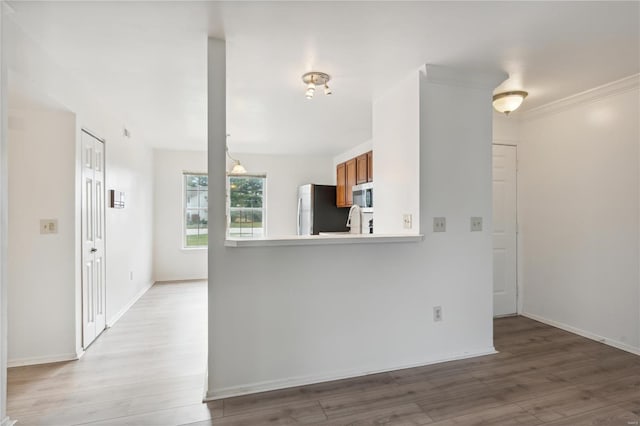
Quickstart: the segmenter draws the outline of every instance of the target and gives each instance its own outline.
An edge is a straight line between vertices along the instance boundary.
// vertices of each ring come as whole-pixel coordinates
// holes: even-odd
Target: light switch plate
[[[57,219],[41,219],[40,222],[40,233],[43,234],[57,234],[58,232],[58,223]]]
[[[410,214],[404,214],[403,217],[403,228],[406,229],[411,229],[412,227],[412,215]]]
[[[433,232],[446,232],[446,218],[444,217],[434,217],[433,222]]]
[[[482,231],[482,217],[471,217],[470,220],[470,228],[471,232],[477,232]]]

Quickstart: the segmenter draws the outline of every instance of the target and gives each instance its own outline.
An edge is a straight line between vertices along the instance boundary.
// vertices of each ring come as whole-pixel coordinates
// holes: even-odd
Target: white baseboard
[[[61,362],[77,360],[84,355],[84,350],[77,353],[73,353],[56,355],[39,357],[14,359],[7,361],[7,367],[9,368],[14,367]],[[155,283],[151,282],[143,288],[132,298],[130,302],[119,311],[112,319],[107,322],[107,328],[112,327],[122,316],[126,312],[143,296]],[[4,424],[0,422],[0,426],[4,426]]]
[[[448,357],[436,359],[431,359],[408,365],[401,365],[365,371],[356,369],[352,370],[312,376],[302,376],[276,380],[259,382],[251,384],[229,387],[220,389],[213,391],[209,389],[205,395],[204,402],[226,398],[293,387],[364,376],[374,374],[428,365],[499,353],[492,347],[488,349],[471,353],[465,353],[452,355]]]
[[[107,321],[107,328],[111,328],[140,298],[156,283],[154,282],[150,282],[137,293],[122,309]]]
[[[45,356],[38,357],[26,358],[11,359],[7,361],[7,366],[8,368],[25,366],[41,364],[46,364],[60,362],[72,361],[78,359],[77,353],[70,353],[68,354],[64,354]],[[1,423],[0,426],[4,426]]]
[[[185,279],[165,280],[159,280],[155,281],[156,284],[160,284],[179,283],[184,283],[197,282],[208,281],[207,277],[203,278],[193,278]]]
[[[531,319],[578,335],[622,350],[636,355],[640,355],[640,349],[618,341],[601,336],[591,332],[587,331],[562,323],[539,316],[531,313],[524,312],[520,315]]]
[[[0,426],[13,426],[16,422],[16,420],[14,420],[10,419],[7,415],[0,423]]]

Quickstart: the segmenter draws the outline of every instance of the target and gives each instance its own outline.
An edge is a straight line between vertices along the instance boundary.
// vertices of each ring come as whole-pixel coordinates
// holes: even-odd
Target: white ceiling
[[[484,69],[503,69],[512,77],[498,89],[524,89],[530,93],[521,110],[529,109],[640,71],[639,2],[233,2],[24,2],[12,1],[13,19],[64,66],[91,86],[104,103],[123,114],[127,124],[154,147],[172,149],[206,149],[206,36],[224,37],[227,41],[228,123],[231,150],[238,152],[336,154],[371,138],[371,100],[408,73],[426,63]],[[332,74],[332,97],[318,93],[313,100],[306,100],[301,75],[313,69]]]

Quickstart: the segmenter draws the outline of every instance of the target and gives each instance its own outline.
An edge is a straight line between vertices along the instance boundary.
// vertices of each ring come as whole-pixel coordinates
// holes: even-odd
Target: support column
[[[225,235],[226,231],[226,168],[225,150],[226,142],[226,44],[224,40],[210,38],[208,42],[208,152],[209,210],[208,269],[214,271],[222,268]],[[213,345],[216,340],[215,328],[209,325],[208,348],[208,370],[209,374],[205,399],[212,398],[214,365],[216,361],[213,357]],[[224,320],[214,307],[214,301],[217,296],[217,284],[214,280],[215,274],[209,273],[208,296],[209,301],[208,318],[209,324],[219,323]]]
[[[6,406],[7,396],[7,269],[7,260],[8,200],[8,194],[7,127],[8,123],[7,98],[7,67],[5,55],[5,27],[4,23],[9,6],[2,0],[0,6],[0,426],[11,426],[14,422],[9,419]]]

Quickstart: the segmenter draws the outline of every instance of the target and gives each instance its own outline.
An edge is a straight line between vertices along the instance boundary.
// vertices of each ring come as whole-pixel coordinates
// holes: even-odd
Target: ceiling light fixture
[[[307,89],[305,93],[305,98],[310,99],[314,97],[315,93],[316,86],[324,86],[324,91],[325,95],[331,95],[332,92],[328,85],[331,78],[331,76],[325,73],[321,72],[312,71],[312,72],[305,73],[302,77],[303,82],[307,85]]]
[[[307,99],[312,99],[315,93],[315,84],[312,82],[311,82],[307,85],[307,89],[305,95]]]
[[[503,113],[507,115],[517,109],[522,104],[523,100],[527,97],[528,93],[525,91],[509,91],[507,92],[500,93],[493,96],[493,106],[496,111]]]
[[[232,169],[227,173],[230,175],[237,175],[246,174],[247,170],[242,165],[239,160],[236,159],[232,157],[229,153],[228,142],[226,145],[226,154],[228,157],[233,163]],[[227,140],[230,136],[230,134],[227,134]]]

